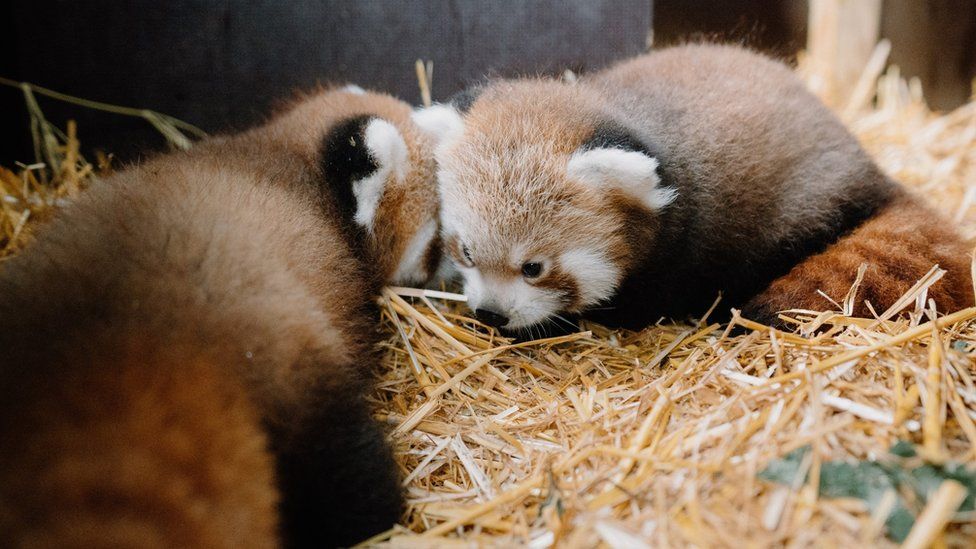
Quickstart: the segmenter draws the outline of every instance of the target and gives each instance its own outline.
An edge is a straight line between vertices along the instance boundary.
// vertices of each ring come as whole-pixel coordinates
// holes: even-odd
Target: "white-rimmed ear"
[[[572,179],[596,189],[617,189],[637,200],[652,210],[663,208],[672,202],[677,196],[675,189],[660,187],[660,178],[657,172],[658,160],[643,153],[616,148],[596,148],[578,151],[571,156],[567,166],[567,175]]]
[[[349,84],[340,89],[343,92],[356,95],[365,95],[367,90],[357,85],[353,84]]]
[[[412,115],[413,122],[425,133],[431,137],[439,144],[455,139],[463,133],[464,125],[461,114],[453,106],[445,104],[437,104],[432,106],[416,110]]]
[[[372,118],[363,131],[365,146],[371,159],[376,164],[376,169],[368,175],[352,182],[352,190],[356,200],[356,208],[354,222],[372,231],[375,214],[386,185],[392,176],[397,179],[401,178],[408,168],[409,156],[407,146],[399,130],[388,121],[378,118]]]
[[[393,172],[399,177],[404,174],[408,166],[408,149],[404,139],[399,130],[392,123],[380,118],[373,118],[367,125],[364,131],[364,137],[366,146],[380,170],[386,169]]]

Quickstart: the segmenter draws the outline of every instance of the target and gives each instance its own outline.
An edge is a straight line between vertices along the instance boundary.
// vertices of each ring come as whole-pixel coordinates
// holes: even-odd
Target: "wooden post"
[[[810,0],[808,39],[807,47],[814,91],[833,104],[843,104],[847,102],[878,41],[881,17],[881,0]]]
[[[972,0],[885,0],[881,25],[881,33],[892,40],[891,61],[899,66],[904,77],[919,77],[922,83],[926,101],[935,109],[952,109],[966,102],[972,92],[972,81],[976,73],[976,56],[972,56],[975,47],[976,13]]]

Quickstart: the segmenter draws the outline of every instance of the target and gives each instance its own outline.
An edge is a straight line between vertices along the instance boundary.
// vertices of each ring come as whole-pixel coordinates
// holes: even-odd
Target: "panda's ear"
[[[368,92],[365,89],[355,84],[347,84],[346,86],[342,87],[340,91],[350,94],[355,95],[364,95]]]
[[[413,121],[424,133],[433,138],[438,145],[454,140],[462,134],[464,129],[464,123],[461,113],[452,104],[437,104],[432,106],[415,110],[412,116]]]
[[[389,180],[401,178],[408,168],[409,156],[407,146],[400,131],[391,123],[381,118],[365,115],[351,118],[340,123],[325,137],[321,158],[323,174],[335,197],[344,216],[370,232],[373,228],[375,213]]]
[[[658,210],[670,204],[677,195],[674,189],[661,186],[661,181],[657,171],[658,165],[657,159],[643,152],[613,147],[582,148],[570,156],[567,166],[567,176],[576,181],[597,190],[617,190],[632,198],[652,210]]]

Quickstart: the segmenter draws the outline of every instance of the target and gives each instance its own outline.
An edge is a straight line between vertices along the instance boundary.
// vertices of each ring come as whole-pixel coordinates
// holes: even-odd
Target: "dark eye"
[[[527,262],[522,265],[521,270],[522,274],[527,278],[536,278],[541,274],[542,270],[542,264],[537,262]]]
[[[462,246],[462,253],[468,265],[473,265],[473,260],[470,251],[467,246],[463,245]]]

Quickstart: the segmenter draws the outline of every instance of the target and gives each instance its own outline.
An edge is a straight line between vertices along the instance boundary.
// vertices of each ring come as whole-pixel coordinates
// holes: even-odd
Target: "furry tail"
[[[312,400],[315,404],[297,430],[292,426],[288,435],[277,434],[272,428],[272,444],[277,461],[278,480],[282,499],[281,508],[282,529],[286,547],[347,547],[392,527],[399,519],[404,507],[397,466],[381,426],[371,416],[370,407],[364,397],[365,387],[354,382],[347,384],[344,390],[336,390],[335,386],[321,388]]]
[[[833,307],[829,301],[817,293],[817,289],[839,302],[852,286],[861,263],[868,266],[855,301],[854,316],[872,317],[864,301],[868,301],[879,314],[893,304],[936,264],[947,271],[942,279],[929,288],[927,296],[935,301],[940,312],[950,312],[974,305],[973,287],[970,272],[971,250],[951,227],[949,222],[915,198],[907,195],[897,198],[874,216],[819,254],[809,257],[748,302],[743,308],[743,316],[776,325],[778,311],[796,308],[822,310]]]
[[[0,384],[0,439],[0,545],[7,547],[272,547],[278,544],[274,466],[260,420],[241,384],[215,363],[196,355],[121,344],[115,340],[99,358],[40,359],[2,365],[3,380]]]

